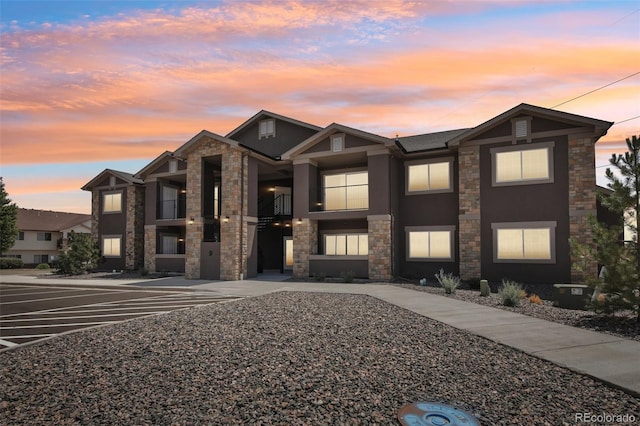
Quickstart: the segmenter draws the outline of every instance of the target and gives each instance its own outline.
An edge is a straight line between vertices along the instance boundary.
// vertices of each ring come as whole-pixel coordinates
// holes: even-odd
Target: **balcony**
[[[159,201],[157,207],[157,220],[169,220],[186,219],[186,196],[179,196],[178,199],[174,199],[164,200]]]

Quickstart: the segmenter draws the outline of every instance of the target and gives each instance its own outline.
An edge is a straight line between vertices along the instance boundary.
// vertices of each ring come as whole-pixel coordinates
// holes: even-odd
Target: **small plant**
[[[480,295],[483,297],[487,297],[490,295],[491,291],[487,280],[481,280],[480,283]]]
[[[421,280],[420,278],[419,285],[422,286],[426,286],[427,284],[426,278],[422,278]]]
[[[16,258],[2,257],[4,258],[0,258],[0,269],[19,269],[23,267],[23,262],[20,258]]]
[[[509,306],[513,307],[518,306],[523,296],[523,289],[521,284],[514,281],[503,279],[502,284],[498,292],[498,294],[500,297],[504,306]]]
[[[445,291],[445,294],[454,294],[456,289],[460,283],[460,278],[455,276],[451,273],[445,274],[442,268],[439,273],[434,275]]]
[[[36,269],[41,270],[43,270],[50,269],[50,265],[47,263],[41,263],[36,266]]]
[[[345,283],[352,283],[355,277],[355,273],[352,271],[348,271],[346,272],[342,272],[341,275],[342,281]]]
[[[536,304],[541,305],[542,303],[542,301],[540,297],[535,294],[532,294],[529,298],[529,302],[533,304]]]
[[[316,282],[321,282],[325,281],[326,277],[327,276],[323,273],[321,273],[315,274],[314,272],[313,277]]]

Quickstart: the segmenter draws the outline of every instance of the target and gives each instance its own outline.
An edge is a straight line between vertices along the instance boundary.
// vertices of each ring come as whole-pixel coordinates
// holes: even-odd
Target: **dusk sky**
[[[617,123],[597,145],[598,183],[604,184],[604,169],[612,152],[625,152],[624,138],[640,134],[640,1],[405,1],[401,0],[249,1],[36,1],[2,0],[0,4],[0,171],[11,199],[20,207],[86,213],[91,209],[90,194],[78,189],[106,168],[135,173],[165,150],[173,151],[203,129],[224,135],[262,109],[321,126],[336,122],[388,137],[402,136],[475,126],[523,102]],[[556,105],[607,85],[601,89],[560,106]]]

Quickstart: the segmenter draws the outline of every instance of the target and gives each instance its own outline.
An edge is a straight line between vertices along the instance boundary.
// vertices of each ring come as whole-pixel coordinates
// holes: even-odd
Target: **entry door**
[[[293,255],[293,237],[289,236],[284,237],[284,242],[283,247],[284,245],[283,264],[283,269],[288,270],[293,269],[293,262],[294,264]]]
[[[178,188],[169,186],[163,186],[162,193],[162,219],[177,219]]]
[[[291,187],[280,187],[276,186],[274,196],[274,215],[285,215],[289,216],[292,214],[291,197]]]

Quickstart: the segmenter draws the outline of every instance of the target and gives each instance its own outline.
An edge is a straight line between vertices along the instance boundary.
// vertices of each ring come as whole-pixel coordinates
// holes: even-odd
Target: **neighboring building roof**
[[[564,112],[523,103],[517,106],[453,138],[448,144],[456,147],[462,140],[469,140],[495,126],[514,116],[524,113],[528,113],[553,118],[561,121],[572,122],[581,125],[589,125],[594,126],[596,133],[600,133],[599,137],[606,135],[607,131],[614,123],[578,115]]]
[[[111,169],[106,169],[99,174],[86,184],[80,188],[83,190],[87,190],[90,191],[97,183],[103,180],[106,175],[113,175],[123,180],[128,183],[133,184],[143,184],[144,181],[135,177],[130,173],[119,171]]]
[[[282,115],[276,114],[266,110],[262,110],[244,122],[239,126],[226,135],[227,138],[232,138],[238,133],[258,120],[263,116],[268,116],[273,118],[291,123],[299,126],[306,127],[313,130],[318,131],[322,130],[322,128],[311,124],[288,117]]]
[[[468,127],[464,129],[459,129],[409,136],[396,138],[397,143],[405,153],[412,153],[447,148],[447,142],[456,137],[469,130]]]
[[[87,214],[82,214],[41,210],[17,208],[17,225],[20,230],[58,232],[72,228],[76,226],[84,224],[84,222],[91,221],[91,215]]]

